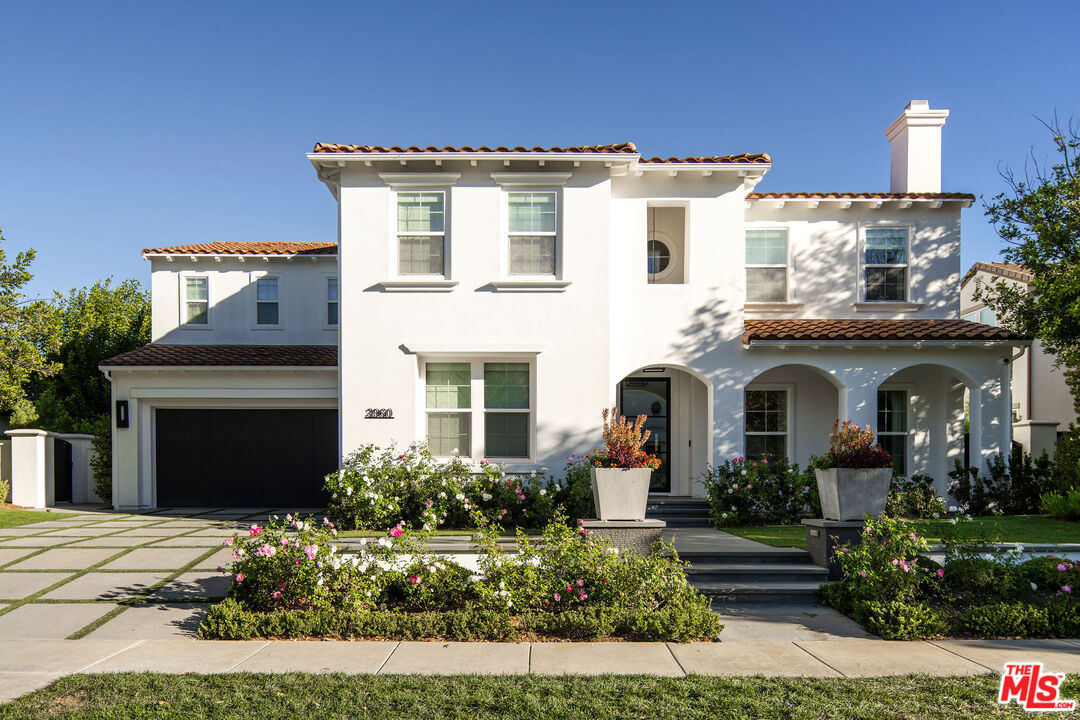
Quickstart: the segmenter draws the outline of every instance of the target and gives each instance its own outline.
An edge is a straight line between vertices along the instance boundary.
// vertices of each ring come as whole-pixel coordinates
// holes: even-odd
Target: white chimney
[[[886,129],[885,133],[891,145],[891,192],[941,192],[941,130],[949,114],[947,109],[931,109],[927,100],[911,100],[901,115]]]

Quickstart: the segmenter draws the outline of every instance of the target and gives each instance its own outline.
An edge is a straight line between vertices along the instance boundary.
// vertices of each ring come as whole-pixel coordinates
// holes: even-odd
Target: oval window
[[[668,267],[671,261],[671,254],[667,245],[663,242],[659,240],[648,240],[647,250],[648,274],[653,275],[661,273]]]

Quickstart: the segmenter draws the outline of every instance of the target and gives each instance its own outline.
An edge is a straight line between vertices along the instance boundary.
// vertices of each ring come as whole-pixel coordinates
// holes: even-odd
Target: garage
[[[156,408],[155,413],[155,470],[158,507],[246,507],[323,508],[328,500],[322,486],[325,475],[338,468],[338,410],[318,409],[178,409]]]

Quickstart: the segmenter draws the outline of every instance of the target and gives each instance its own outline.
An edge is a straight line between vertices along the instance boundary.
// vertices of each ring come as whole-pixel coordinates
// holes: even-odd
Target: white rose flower
[[[547,492],[546,489],[540,489],[539,494],[542,496],[546,495]]]
[[[1031,582],[1030,585],[1032,590],[1035,591],[1039,588],[1038,587],[1035,582]]]
[[[484,493],[483,492],[482,497],[484,501],[489,501],[492,499],[492,495],[488,493]]]
[[[346,489],[346,493],[349,497],[353,494],[353,490],[352,486],[348,486]]]
[[[459,493],[455,495],[455,499],[459,501],[463,501],[465,498],[464,494]]]

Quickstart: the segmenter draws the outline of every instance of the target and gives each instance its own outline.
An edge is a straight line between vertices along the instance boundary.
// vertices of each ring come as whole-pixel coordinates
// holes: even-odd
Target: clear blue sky
[[[953,111],[944,130],[943,189],[991,196],[1004,188],[997,172],[1002,163],[1022,168],[1029,148],[1044,158],[1052,153],[1046,133],[1033,116],[1070,115],[1080,102],[1080,2],[951,2],[589,3],[568,3],[42,2],[5,2],[0,8],[0,222],[11,250],[37,248],[35,295],[91,283],[104,276],[149,278],[142,247],[217,240],[332,240],[337,230],[334,203],[303,156],[316,141],[380,144],[560,145],[634,141],[646,155],[697,155],[768,151],[775,165],[758,190],[888,190],[889,152],[883,130],[912,97]],[[965,211],[964,262],[997,257],[999,243],[977,207]]]

